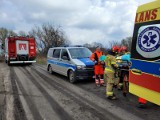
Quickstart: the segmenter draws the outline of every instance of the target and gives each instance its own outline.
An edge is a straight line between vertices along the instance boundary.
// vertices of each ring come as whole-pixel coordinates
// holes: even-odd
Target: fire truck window
[[[53,57],[55,58],[59,58],[60,54],[60,50],[62,49],[55,49],[53,52]]]

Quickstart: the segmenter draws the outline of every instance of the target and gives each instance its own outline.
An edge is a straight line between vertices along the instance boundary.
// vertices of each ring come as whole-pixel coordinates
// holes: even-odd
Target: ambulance
[[[160,105],[160,0],[158,0],[153,2],[139,6],[137,10],[135,21],[132,44],[131,53],[131,67],[129,71],[129,92],[137,96],[145,99],[155,104]]]
[[[6,64],[7,62],[9,66],[10,64],[25,63],[32,63],[36,62],[35,57],[36,59],[36,46],[35,39],[33,37],[29,37],[15,36],[10,36],[5,39],[5,58]]]

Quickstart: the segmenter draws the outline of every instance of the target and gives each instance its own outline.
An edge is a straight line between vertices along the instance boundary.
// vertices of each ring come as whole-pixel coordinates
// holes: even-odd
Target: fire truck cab
[[[36,48],[35,39],[31,37],[23,37],[19,36],[15,36],[13,37],[7,37],[5,40],[5,60],[7,64],[8,62],[8,65],[18,63],[33,63],[37,61],[35,61],[36,55]]]

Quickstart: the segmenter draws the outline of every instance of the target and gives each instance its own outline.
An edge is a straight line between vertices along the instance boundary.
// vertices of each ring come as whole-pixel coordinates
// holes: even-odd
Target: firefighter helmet
[[[125,46],[121,46],[120,50],[123,51],[127,51],[127,47]]]
[[[120,49],[119,46],[113,46],[112,49],[113,52],[119,53]]]

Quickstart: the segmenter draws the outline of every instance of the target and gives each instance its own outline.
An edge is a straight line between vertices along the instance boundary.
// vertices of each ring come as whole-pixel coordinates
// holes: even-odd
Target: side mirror
[[[69,60],[69,57],[65,56],[62,56],[62,59],[67,60]]]

